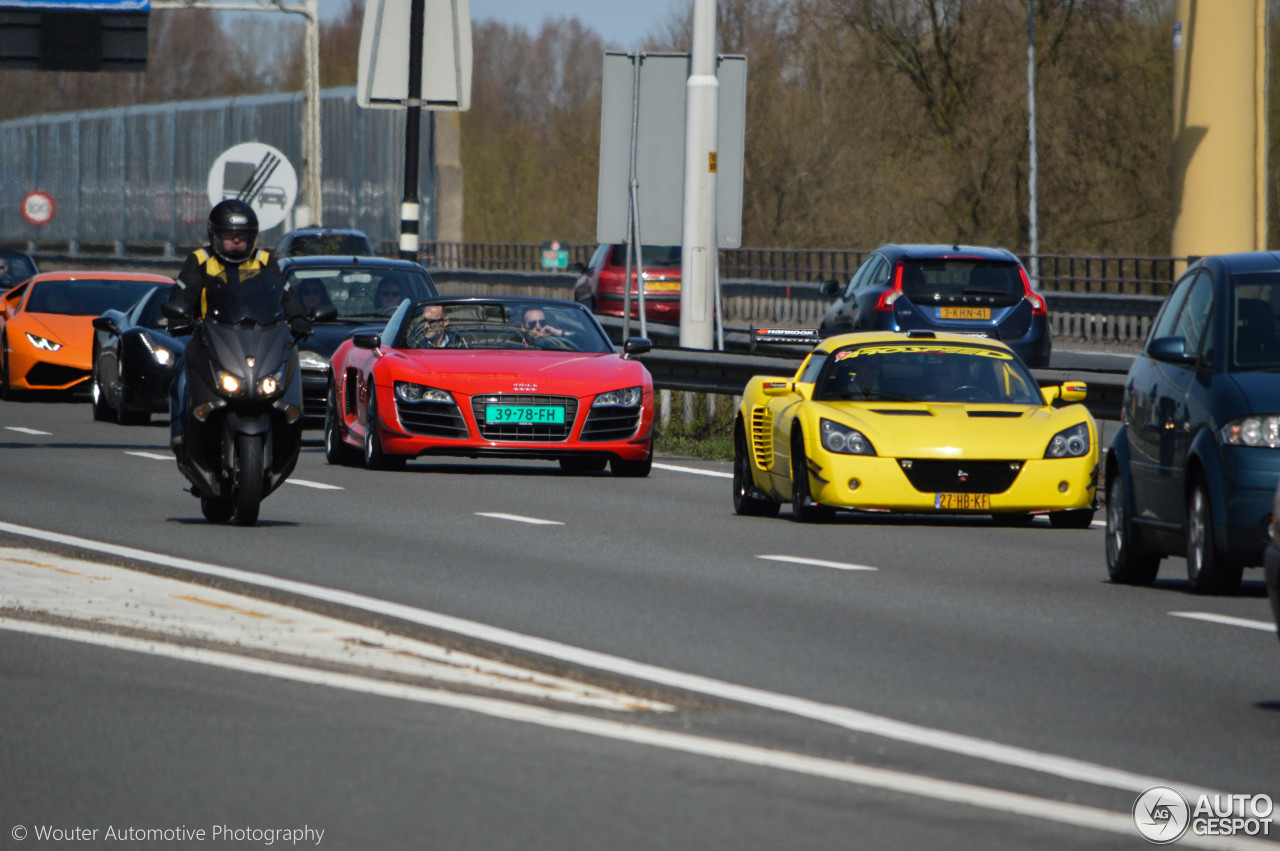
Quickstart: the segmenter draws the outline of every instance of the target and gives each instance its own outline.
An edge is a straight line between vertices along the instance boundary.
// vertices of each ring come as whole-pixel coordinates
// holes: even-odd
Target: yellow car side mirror
[[[1087,396],[1087,384],[1079,381],[1070,381],[1057,385],[1040,388],[1046,404],[1051,406],[1055,401],[1060,399],[1064,402],[1082,402]]]
[[[1059,398],[1066,402],[1081,402],[1085,400],[1087,393],[1087,384],[1079,381],[1072,381],[1061,384]]]

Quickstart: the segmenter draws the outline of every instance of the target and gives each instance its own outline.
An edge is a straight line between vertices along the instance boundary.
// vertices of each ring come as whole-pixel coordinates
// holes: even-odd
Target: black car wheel
[[[608,457],[584,456],[569,456],[558,459],[559,465],[564,472],[572,474],[580,474],[600,472],[605,469],[609,461]]]
[[[610,460],[609,464],[612,475],[616,477],[627,478],[640,478],[647,477],[651,471],[653,457],[652,444],[650,444],[649,454],[643,459],[638,461],[622,459],[615,457]]]
[[[98,421],[108,421],[115,418],[114,412],[109,404],[107,403],[98,367],[98,360],[95,356],[93,363],[93,371],[91,387],[91,397],[93,420]]]
[[[1151,585],[1157,577],[1161,556],[1138,549],[1138,541],[1132,529],[1126,505],[1125,485],[1121,473],[1117,471],[1108,482],[1106,518],[1106,558],[1109,577],[1113,583],[1136,585]]]
[[[833,518],[835,512],[829,507],[820,505],[811,498],[809,473],[807,459],[804,451],[803,438],[800,432],[796,432],[792,439],[791,448],[792,482],[792,512],[794,520],[804,523],[816,523],[827,522]]]
[[[1090,527],[1095,515],[1094,509],[1074,509],[1050,512],[1049,517],[1051,524],[1054,528],[1081,529],[1086,529]]]
[[[341,429],[340,415],[337,408],[335,387],[330,382],[326,402],[323,436],[326,461],[331,465],[354,466],[360,459],[359,453],[344,441]]]
[[[742,426],[740,424],[735,428],[734,437],[733,488],[733,505],[736,513],[745,516],[775,516],[780,512],[781,502],[760,496],[754,484],[751,467],[751,461]]]
[[[0,336],[0,357],[3,361],[0,365],[0,399],[9,400],[15,399],[16,395],[11,388],[9,366],[9,359],[7,355],[7,338]]]
[[[1186,532],[1187,536],[1186,557],[1189,584],[1193,592],[1203,594],[1227,594],[1236,592],[1242,580],[1243,565],[1216,552],[1216,540],[1209,494],[1203,481],[1196,481],[1188,501]]]
[[[373,470],[393,470],[403,468],[407,459],[402,456],[387,455],[383,450],[381,445],[377,410],[376,393],[371,386],[369,393],[366,414],[364,445],[364,454],[365,468]]]

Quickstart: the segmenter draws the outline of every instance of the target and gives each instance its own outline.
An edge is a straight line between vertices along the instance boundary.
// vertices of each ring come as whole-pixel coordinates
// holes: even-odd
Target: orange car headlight
[[[62,348],[62,344],[53,340],[42,337],[26,332],[26,336],[32,346],[38,349],[55,352]]]

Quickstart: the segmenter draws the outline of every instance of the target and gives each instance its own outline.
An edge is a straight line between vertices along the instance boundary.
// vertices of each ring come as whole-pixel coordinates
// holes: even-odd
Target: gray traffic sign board
[[[404,108],[414,104],[428,110],[463,111],[469,109],[472,71],[472,46],[469,0],[425,0],[420,103],[409,104],[410,24],[411,5],[407,0],[366,0],[358,63],[357,104],[365,108]]]
[[[638,118],[635,122],[637,191],[642,240],[649,245],[677,245],[683,242],[683,212],[686,88],[690,67],[690,55],[610,52],[605,53],[602,89],[601,137],[596,238],[603,243],[625,242],[628,236],[630,162],[633,125],[634,86],[639,73]],[[718,56],[719,107],[716,170],[717,246],[733,249],[741,245],[747,61],[743,55]]]

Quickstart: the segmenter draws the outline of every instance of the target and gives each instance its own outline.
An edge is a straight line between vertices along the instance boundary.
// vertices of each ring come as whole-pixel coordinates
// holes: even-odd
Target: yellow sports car
[[[1095,421],[1083,404],[1087,385],[1074,380],[1041,389],[1021,360],[1005,344],[986,338],[924,331],[855,333],[826,338],[806,357],[793,377],[755,376],[746,384],[736,419],[734,437],[733,502],[738,514],[773,516],[788,499],[795,519],[802,522],[827,521],[836,509],[909,513],[986,514],[1015,524],[1045,513],[1056,527],[1085,528],[1092,522],[1095,506],[1099,439]],[[758,330],[756,339],[795,343],[807,339],[806,332]]]

